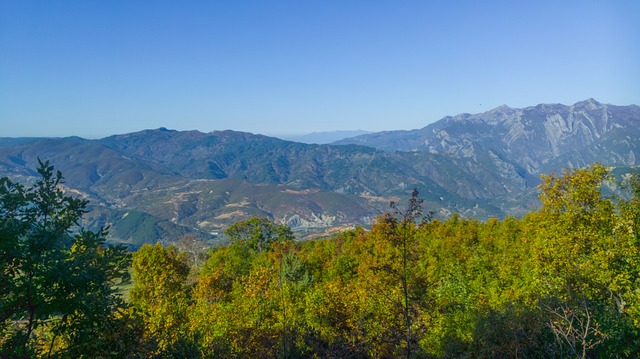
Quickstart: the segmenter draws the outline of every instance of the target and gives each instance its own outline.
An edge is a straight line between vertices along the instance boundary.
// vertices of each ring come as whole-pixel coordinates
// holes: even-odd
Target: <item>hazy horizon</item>
[[[322,131],[316,131],[296,133],[265,133],[239,130],[231,128],[225,128],[213,129],[209,131],[205,131],[193,128],[178,129],[165,126],[160,126],[136,129],[125,132],[119,132],[93,136],[84,136],[75,134],[61,135],[58,136],[54,135],[4,136],[0,135],[0,138],[27,138],[31,137],[38,138],[54,138],[77,137],[88,139],[100,139],[115,135],[120,135],[150,130],[158,130],[163,129],[171,131],[198,131],[204,133],[227,131],[246,132],[258,135],[262,135],[293,141],[298,141],[310,143],[329,143],[334,141],[312,142],[305,141],[307,137],[330,135],[341,133],[351,133],[362,132],[360,134],[390,131],[409,131],[423,128],[429,124],[436,122],[443,119],[448,116],[454,116],[464,114],[465,113],[450,114],[434,121],[430,121],[424,126],[413,128],[399,128],[377,131],[373,131],[365,129],[338,129]],[[619,104],[605,103],[592,98],[588,98],[577,102],[587,101],[591,99],[604,104],[618,106],[638,105],[634,103],[626,104]],[[471,114],[476,114],[494,110],[502,106],[513,107],[505,104],[499,106]],[[575,103],[568,104],[562,103],[545,103],[548,104],[558,104],[568,106],[574,105]],[[540,104],[533,104],[535,105],[525,106],[523,108],[535,106]],[[337,137],[338,140],[347,137]],[[354,136],[360,135],[356,133]]]

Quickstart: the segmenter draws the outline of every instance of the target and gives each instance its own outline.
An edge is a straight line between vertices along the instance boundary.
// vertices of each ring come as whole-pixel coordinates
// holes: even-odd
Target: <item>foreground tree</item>
[[[562,176],[542,176],[541,193],[542,210],[527,217],[536,232],[533,250],[540,278],[540,292],[545,294],[540,306],[548,313],[548,325],[557,340],[559,351],[577,357],[584,358],[597,355],[607,356],[616,351],[636,352],[638,348],[628,337],[634,331],[629,303],[634,303],[637,290],[638,274],[635,265],[638,259],[638,245],[634,234],[638,229],[623,217],[628,216],[623,209],[617,212],[614,202],[602,196],[600,187],[611,178],[607,169],[596,163],[589,168],[565,170]]]
[[[7,178],[0,179],[0,283],[0,357],[49,357],[53,355],[77,356],[81,353],[93,353],[98,356],[110,352],[112,334],[118,311],[126,306],[117,293],[116,285],[128,279],[128,257],[123,246],[105,246],[106,229],[95,232],[77,227],[89,201],[65,195],[62,188],[63,176],[48,163],[39,161],[38,173],[41,177],[31,188],[13,182]]]
[[[415,349],[414,346],[417,341],[412,332],[413,320],[415,315],[412,307],[409,283],[411,279],[409,270],[410,262],[415,262],[416,258],[415,249],[417,242],[416,233],[419,225],[423,225],[427,223],[432,219],[433,213],[423,214],[423,199],[419,197],[419,192],[414,189],[405,209],[400,208],[397,203],[391,201],[391,207],[393,211],[391,215],[383,217],[389,227],[388,237],[391,242],[400,249],[402,263],[402,267],[401,271],[398,275],[401,281],[402,288],[403,310],[405,325],[406,358],[412,357]]]
[[[134,284],[130,294],[132,305],[140,315],[144,324],[143,340],[147,346],[147,355],[154,356],[177,357],[194,357],[194,345],[187,328],[187,312],[189,304],[190,292],[187,282],[189,267],[187,263],[187,256],[172,246],[164,247],[159,244],[152,246],[146,243],[134,255],[132,264]]]
[[[207,262],[203,267],[194,291],[195,304],[190,311],[193,326],[198,334],[199,341],[204,357],[291,357],[294,349],[293,338],[302,309],[298,305],[305,287],[304,268],[294,253],[295,247],[293,232],[286,225],[276,224],[264,218],[253,217],[247,220],[233,224],[225,232],[231,243],[227,246],[211,249]]]
[[[391,212],[380,216],[374,224],[368,237],[372,240],[372,244],[375,248],[373,258],[369,261],[372,272],[364,275],[372,277],[371,282],[383,280],[377,285],[381,288],[388,287],[390,292],[379,289],[386,294],[389,311],[395,316],[393,335],[388,333],[383,335],[384,340],[394,344],[396,352],[391,355],[400,356],[398,350],[402,348],[404,357],[409,358],[416,356],[417,342],[416,329],[422,330],[420,323],[416,323],[419,310],[417,300],[425,295],[425,290],[418,290],[420,280],[416,276],[419,258],[418,248],[419,240],[418,235],[420,228],[426,226],[431,221],[432,213],[423,214],[423,200],[419,196],[419,192],[414,189],[406,207],[402,207],[395,202],[391,202]]]

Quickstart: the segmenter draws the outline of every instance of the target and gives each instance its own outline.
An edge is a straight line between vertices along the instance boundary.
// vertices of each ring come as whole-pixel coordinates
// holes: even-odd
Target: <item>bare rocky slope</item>
[[[635,105],[621,106],[602,104],[591,98],[569,106],[558,104],[545,104],[519,109],[504,106],[479,114],[464,114],[446,117],[421,129],[409,131],[391,131],[359,136],[335,142],[334,144],[359,144],[387,151],[416,151],[446,154],[458,157],[476,157],[479,151],[489,152],[522,168],[526,173],[535,175],[564,166],[584,166],[596,161],[613,165],[636,165],[640,135],[640,107]]]

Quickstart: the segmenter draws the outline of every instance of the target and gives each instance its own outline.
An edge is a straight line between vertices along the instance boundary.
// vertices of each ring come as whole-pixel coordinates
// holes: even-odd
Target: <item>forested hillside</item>
[[[121,276],[111,268],[101,241],[87,246],[81,235],[62,247],[48,247],[38,255],[26,255],[38,247],[27,246],[32,238],[53,238],[19,225],[22,214],[32,208],[43,208],[42,219],[48,218],[46,207],[32,207],[48,197],[39,188],[24,189],[4,180],[0,199],[3,242],[0,253],[3,287],[12,289],[3,293],[0,338],[3,356],[73,357],[82,352],[98,357],[273,357],[384,358],[388,357],[481,358],[511,357],[528,358],[638,357],[640,353],[640,219],[640,176],[627,176],[625,184],[631,199],[603,197],[601,189],[611,178],[607,168],[597,165],[543,176],[539,189],[542,207],[519,218],[476,220],[455,215],[443,220],[434,218],[417,191],[374,220],[370,232],[359,228],[341,232],[328,239],[295,242],[290,228],[259,217],[236,223],[226,230],[232,243],[205,251],[191,239],[182,240],[178,246],[145,245],[132,255],[133,286],[126,303],[108,301],[115,293],[91,302],[93,317],[84,311],[70,311],[64,299],[96,292],[91,287],[79,293],[75,282],[39,282],[37,287],[25,285],[26,272],[45,277],[56,273],[46,269],[73,263],[58,256],[60,248],[70,255],[95,248],[90,260],[105,264],[94,273],[110,273],[105,282],[114,285]],[[52,223],[65,223],[64,211],[58,210]],[[94,267],[77,265],[77,279]],[[19,306],[15,298],[33,298],[28,307]],[[64,201],[56,208],[67,208],[75,203]],[[34,198],[20,194],[41,193]],[[34,325],[24,318],[38,318]],[[10,253],[26,253],[15,258]]]
[[[386,211],[389,203],[409,196],[416,187],[428,206],[442,220],[454,213],[485,220],[492,217],[521,216],[539,206],[536,189],[540,174],[568,166],[581,167],[596,161],[612,168],[617,177],[637,167],[640,156],[637,145],[640,141],[640,107],[607,105],[589,99],[570,106],[545,104],[519,109],[504,106],[483,113],[450,116],[418,130],[375,133],[354,138],[349,145],[311,145],[237,131],[178,131],[162,128],[112,136],[96,140],[77,138],[42,138],[0,139],[0,174],[21,182],[34,182],[38,158],[49,160],[66,174],[68,189],[90,200],[92,209],[84,224],[95,230],[107,222],[113,227],[108,240],[135,248],[145,243],[170,242],[187,234],[213,243],[224,241],[224,228],[257,215],[289,226],[301,237],[310,238],[357,226],[369,227],[373,219]]]

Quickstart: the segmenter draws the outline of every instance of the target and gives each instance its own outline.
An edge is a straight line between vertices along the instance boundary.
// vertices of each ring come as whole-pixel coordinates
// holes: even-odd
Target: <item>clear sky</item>
[[[205,132],[228,129],[273,135],[290,135],[320,131],[364,129],[373,131],[420,128],[447,115],[483,112],[502,104],[520,108],[541,103],[571,104],[591,97],[608,104],[640,104],[640,0],[576,1],[317,1],[313,0],[277,1],[116,1],[58,1],[1,0],[0,5],[0,137],[76,135],[91,138],[161,127],[182,130],[195,129]]]

